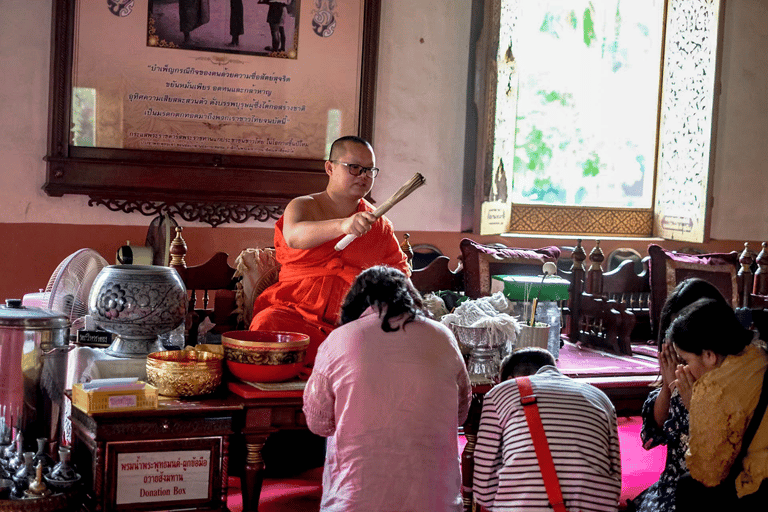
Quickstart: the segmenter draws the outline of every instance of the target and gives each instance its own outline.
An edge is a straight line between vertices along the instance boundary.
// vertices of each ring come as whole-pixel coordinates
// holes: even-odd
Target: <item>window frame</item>
[[[499,47],[499,31],[502,0],[473,0],[473,28],[469,70],[470,74],[468,94],[472,108],[468,112],[467,161],[473,161],[475,167],[467,169],[467,173],[474,176],[474,191],[471,217],[471,226],[462,226],[482,235],[509,233],[527,235],[551,235],[645,237],[658,237],[695,242],[709,241],[710,193],[715,162],[716,133],[725,5],[725,0],[709,0],[717,12],[715,23],[716,39],[709,145],[708,173],[698,208],[704,217],[703,224],[694,232],[682,232],[666,229],[669,224],[659,200],[668,179],[671,184],[675,177],[670,173],[660,173],[660,139],[667,54],[670,3],[677,0],[665,0],[663,39],[660,67],[663,75],[659,87],[659,109],[657,113],[657,126],[654,171],[654,194],[651,208],[628,208],[552,205],[505,203],[493,199],[491,190],[494,178],[493,157],[496,99],[497,64],[496,59]]]

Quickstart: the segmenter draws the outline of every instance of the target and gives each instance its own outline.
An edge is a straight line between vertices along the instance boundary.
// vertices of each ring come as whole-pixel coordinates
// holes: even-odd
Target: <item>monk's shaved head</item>
[[[338,160],[340,156],[345,155],[350,144],[358,144],[363,146],[370,150],[373,154],[373,149],[370,143],[361,137],[351,135],[339,138],[335,141],[333,143],[330,150],[329,159],[330,161]]]

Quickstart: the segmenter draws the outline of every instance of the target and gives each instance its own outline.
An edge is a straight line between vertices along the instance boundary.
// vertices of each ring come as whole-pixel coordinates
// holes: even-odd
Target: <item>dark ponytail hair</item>
[[[666,332],[675,316],[684,308],[699,299],[706,298],[723,302],[726,306],[728,304],[719,290],[712,284],[700,278],[688,278],[678,284],[675,288],[669,295],[666,300],[661,311],[658,332],[658,347],[660,350],[665,338]]]
[[[682,350],[698,355],[702,354],[703,350],[711,350],[716,354],[725,356],[738,354],[753,340],[753,331],[744,328],[738,320],[732,308],[723,301],[711,299],[699,299],[683,309],[673,321],[667,331],[667,337]]]
[[[397,331],[399,327],[392,327],[390,320],[404,314],[406,319],[402,326],[414,320],[416,316],[423,314],[423,304],[421,296],[415,289],[408,278],[399,270],[385,266],[375,266],[365,270],[358,275],[346,296],[341,308],[340,320],[342,325],[358,319],[369,306],[373,306],[383,314],[381,327],[383,331],[388,332]]]

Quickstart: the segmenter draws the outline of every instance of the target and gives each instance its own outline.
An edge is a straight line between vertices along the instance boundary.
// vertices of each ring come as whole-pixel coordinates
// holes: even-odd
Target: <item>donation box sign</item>
[[[136,503],[157,502],[187,500],[205,500],[209,498],[212,457],[212,450],[190,450],[184,451],[133,452],[117,454],[117,472],[116,505]]]

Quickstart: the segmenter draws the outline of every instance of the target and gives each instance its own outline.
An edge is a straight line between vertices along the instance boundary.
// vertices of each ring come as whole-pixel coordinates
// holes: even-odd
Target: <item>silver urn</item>
[[[117,335],[107,351],[110,356],[141,358],[152,352],[164,350],[158,339],[159,335],[169,332],[180,325],[186,315],[187,295],[185,286],[178,273],[171,267],[138,265],[111,265],[102,269],[94,281],[89,298],[89,313],[100,328]]]

